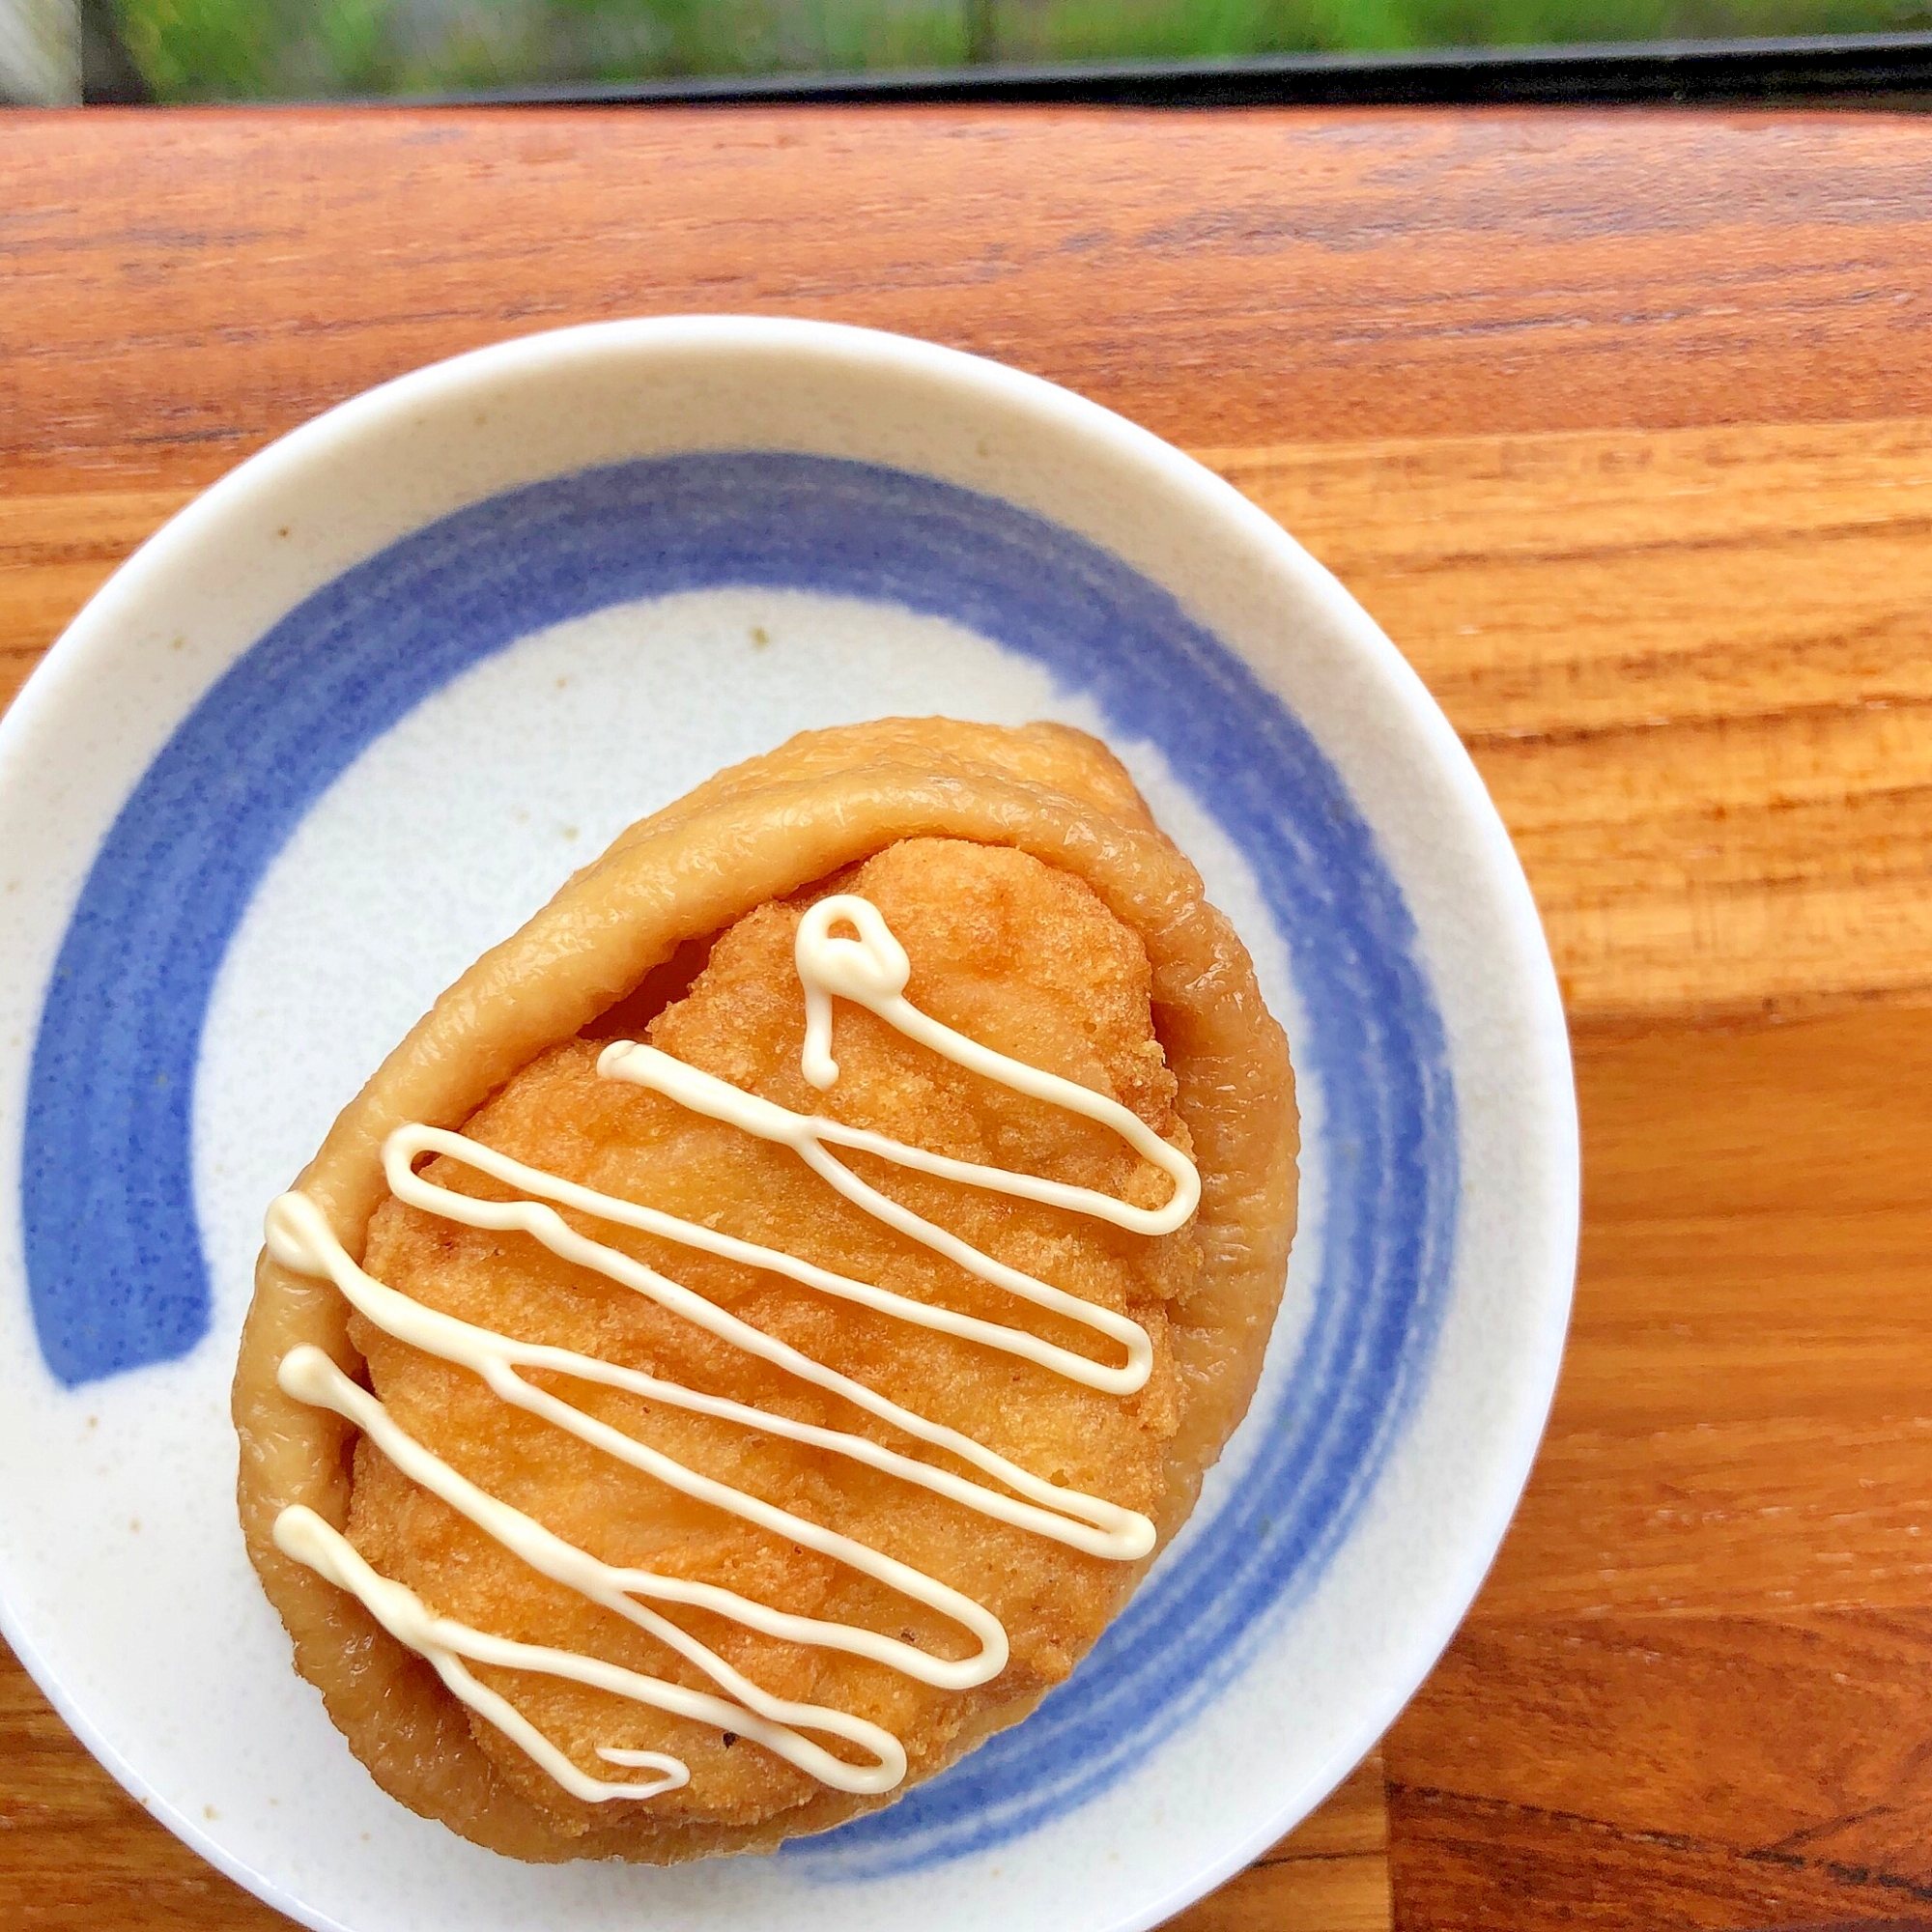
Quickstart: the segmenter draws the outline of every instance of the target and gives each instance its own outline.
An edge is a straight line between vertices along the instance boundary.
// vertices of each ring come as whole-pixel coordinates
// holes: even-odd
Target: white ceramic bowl
[[[270,1902],[317,1928],[823,1928],[1147,1927],[1230,1874],[1316,1804],[1373,1742],[1439,1653],[1490,1563],[1527,1471],[1556,1376],[1575,1254],[1577,1144],[1565,1031],[1539,921],[1504,832],[1456,737],[1396,651],[1330,577],[1234,490],[1149,434],[1046,383],[922,343],[823,325],[700,317],[619,323],[521,339],[425,370],[350,402],[252,458],[149,542],[79,616],[0,724],[0,1620],[23,1661],[101,1761],[181,1836]],[[780,1855],[677,1869],[515,1866],[407,1814],[376,1790],[326,1720],[241,1552],[225,1393],[263,1208],[433,994],[623,824],[802,725],[926,711],[1007,722],[1058,716],[1106,735],[1245,934],[1293,1042],[1306,1134],[1301,1234],[1264,1385],[1188,1528],[1091,1659],[1035,1717],[874,1819]]]

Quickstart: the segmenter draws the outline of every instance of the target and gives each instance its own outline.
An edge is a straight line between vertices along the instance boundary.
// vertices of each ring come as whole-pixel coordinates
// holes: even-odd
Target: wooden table
[[[1333,565],[1407,653],[1470,746],[1517,839],[1546,916],[1575,1031],[1586,1151],[1586,1222],[1572,1351],[1542,1460],[1490,1585],[1441,1664],[1371,1762],[1319,1816],[1180,1923],[1208,1928],[1932,1924],[1932,122],[1735,112],[1145,113],[843,110],[12,116],[0,121],[0,683],[8,693],[114,561],[191,494],[273,435],[373,382],[505,334],[608,315],[708,308],[816,315],[901,329],[1004,358],[1087,392],[1205,456]],[[0,1925],[238,1928],[281,1923],[140,1815],[6,1660],[0,1662]]]

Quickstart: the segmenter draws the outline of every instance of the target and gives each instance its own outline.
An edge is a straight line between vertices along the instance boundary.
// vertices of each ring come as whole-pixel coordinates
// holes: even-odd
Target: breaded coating
[[[1164,1311],[1200,1265],[1191,1236],[1139,1236],[1080,1215],[902,1171],[860,1153],[851,1162],[873,1184],[998,1259],[1144,1324],[1154,1338],[1154,1375],[1129,1399],[1084,1388],[1046,1368],[830,1297],[782,1278],[575,1215],[579,1225],[820,1362],[1058,1482],[1145,1512],[1156,1507],[1176,1407]],[[691,1608],[675,1618],[768,1691],[862,1715],[901,1738],[914,1779],[944,1760],[964,1720],[986,1708],[1032,1701],[1064,1677],[1115,1612],[1134,1569],[1072,1549],[832,1454],[615,1391],[539,1377],[554,1392],[683,1463],[895,1556],[983,1604],[1008,1627],[1013,1659],[1000,1678],[972,1691],[940,1691],[870,1661],[785,1641]],[[1146,950],[1082,882],[1013,850],[923,838],[900,842],[838,884],[876,904],[915,964],[908,995],[922,1009],[1002,1052],[1113,1096],[1187,1151],[1151,1018]],[[1118,1347],[984,1283],[845,1201],[791,1152],[595,1072],[598,1042],[575,1040],[539,1058],[466,1124],[466,1133],[528,1164],[892,1289],[1115,1361]],[[722,935],[692,989],[649,1023],[653,1045],[764,1097],[962,1159],[1050,1177],[1157,1207],[1172,1184],[1107,1130],[963,1070],[843,1002],[834,1022],[840,1079],[821,1095],[799,1073],[805,1008],[791,954],[804,899],[762,907]],[[946,1618],[853,1570],[678,1492],[497,1401],[477,1378],[355,1321],[375,1389],[404,1427],[481,1486],[608,1562],[724,1585],[772,1605],[963,1655],[971,1640]],[[475,1325],[574,1350],[935,1460],[891,1427],[521,1235],[478,1232],[390,1201],[374,1217],[365,1265],[383,1281]],[[462,1623],[709,1689],[703,1674],[652,1636],[535,1573],[444,1504],[405,1481],[365,1441],[357,1455],[350,1534],[371,1562]],[[691,1784],[647,1803],[590,1805],[570,1797],[492,1724],[472,1716],[475,1740],[532,1802],[579,1833],[646,1810],[655,1824],[760,1824],[813,1802],[823,1787],[757,1744],[553,1677],[482,1672],[590,1776],[611,1776],[595,1746],[670,1751],[691,1765]],[[439,1185],[508,1196],[473,1171],[440,1158],[426,1173]]]

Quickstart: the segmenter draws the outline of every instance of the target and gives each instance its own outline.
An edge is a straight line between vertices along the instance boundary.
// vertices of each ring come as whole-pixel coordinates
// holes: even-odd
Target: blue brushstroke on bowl
[[[50,980],[30,1077],[21,1186],[32,1315],[46,1365],[69,1387],[184,1355],[206,1335],[211,1300],[191,1185],[190,1107],[202,1030],[220,962],[259,881],[309,808],[368,744],[448,680],[532,632],[616,603],[725,584],[795,588],[882,601],[952,619],[1045,667],[1064,689],[1087,695],[1121,739],[1149,740],[1243,851],[1293,954],[1307,1028],[1296,1062],[1321,1088],[1327,1188],[1321,1274],[1295,1361],[1240,1481],[1179,1565],[1155,1573],[1080,1669],[1030,1718],[886,1810],[786,1851],[807,1873],[838,1881],[916,1869],[995,1846],[1086,1802],[1129,1771],[1240,1671],[1275,1616],[1313,1583],[1357,1516],[1427,1370],[1451,1273],[1459,1186],[1457,1122],[1443,1031],[1402,893],[1334,767],[1276,696],[1168,593],[1087,540],[1002,500],[884,467],[793,454],[731,452],[630,463],[580,472],[491,498],[415,532],[315,592],[235,663],[181,724],[136,786],[95,858]]]

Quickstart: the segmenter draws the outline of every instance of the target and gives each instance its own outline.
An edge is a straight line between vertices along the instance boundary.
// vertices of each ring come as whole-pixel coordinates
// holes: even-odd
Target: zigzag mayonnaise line
[[[752,1738],[836,1790],[874,1795],[895,1789],[907,1771],[900,1741],[864,1719],[770,1695],[642,1600],[694,1605],[779,1637],[860,1655],[941,1689],[966,1689],[992,1680],[1008,1662],[1007,1632],[980,1604],[867,1546],[692,1470],[525,1380],[522,1369],[555,1371],[838,1453],[1017,1526],[1110,1560],[1133,1562],[1151,1551],[1156,1533],[1147,1517],[1038,1478],[961,1433],[929,1421],[784,1345],[627,1255],[576,1233],[548,1202],[787,1277],[835,1296],[1028,1359],[1085,1385],[1127,1395],[1146,1383],[1152,1350],[1140,1325],[1005,1265],[869,1187],[826,1150],[842,1146],[953,1181],[1065,1208],[1151,1236],[1174,1232],[1195,1213],[1201,1188],[1197,1168],[1123,1107],[1067,1080],[1006,1058],[929,1018],[902,997],[910,962],[875,906],[848,894],[820,900],[802,919],[794,953],[808,1007],[802,1072],[820,1091],[834,1085],[831,996],[838,993],[966,1069],[1109,1127],[1175,1181],[1161,1209],[1141,1209],[1091,1190],[946,1157],[769,1103],[644,1045],[616,1041],[600,1056],[599,1073],[650,1088],[688,1108],[791,1149],[848,1201],[982,1279],[1121,1344],[1127,1360],[1112,1368],[1012,1328],[942,1310],[526,1166],[462,1136],[414,1123],[396,1129],[384,1145],[384,1175],[398,1199],[474,1228],[526,1231],[562,1258],[588,1267],[991,1476],[1009,1494],[848,1433],[808,1425],[561,1349],[519,1342],[426,1308],[362,1271],[305,1195],[285,1193],[269,1209],[267,1245],[282,1266],[333,1281],[363,1318],[397,1339],[479,1375],[496,1395],[685,1492],[838,1560],[951,1618],[978,1641],[973,1655],[950,1661],[867,1630],[791,1615],[718,1587],[607,1565],[479,1489],[400,1428],[380,1402],[310,1345],[286,1354],[277,1378],[286,1394],[348,1418],[398,1467],[537,1570],[667,1642],[728,1694],[704,1693],[570,1652],[510,1642],[439,1616],[410,1589],[374,1572],[343,1535],[304,1505],[284,1509],[273,1527],[279,1548],[359,1600],[393,1637],[428,1659],[452,1693],[511,1739],[564,1789],[582,1800],[646,1799],[688,1782],[688,1767],[665,1753],[599,1748],[607,1762],[659,1774],[650,1784],[590,1778],[466,1665],[469,1662],[558,1676]],[[426,1182],[412,1165],[426,1151],[462,1161],[538,1199],[486,1202]],[[803,1733],[839,1737],[868,1754],[869,1764],[840,1759]]]

